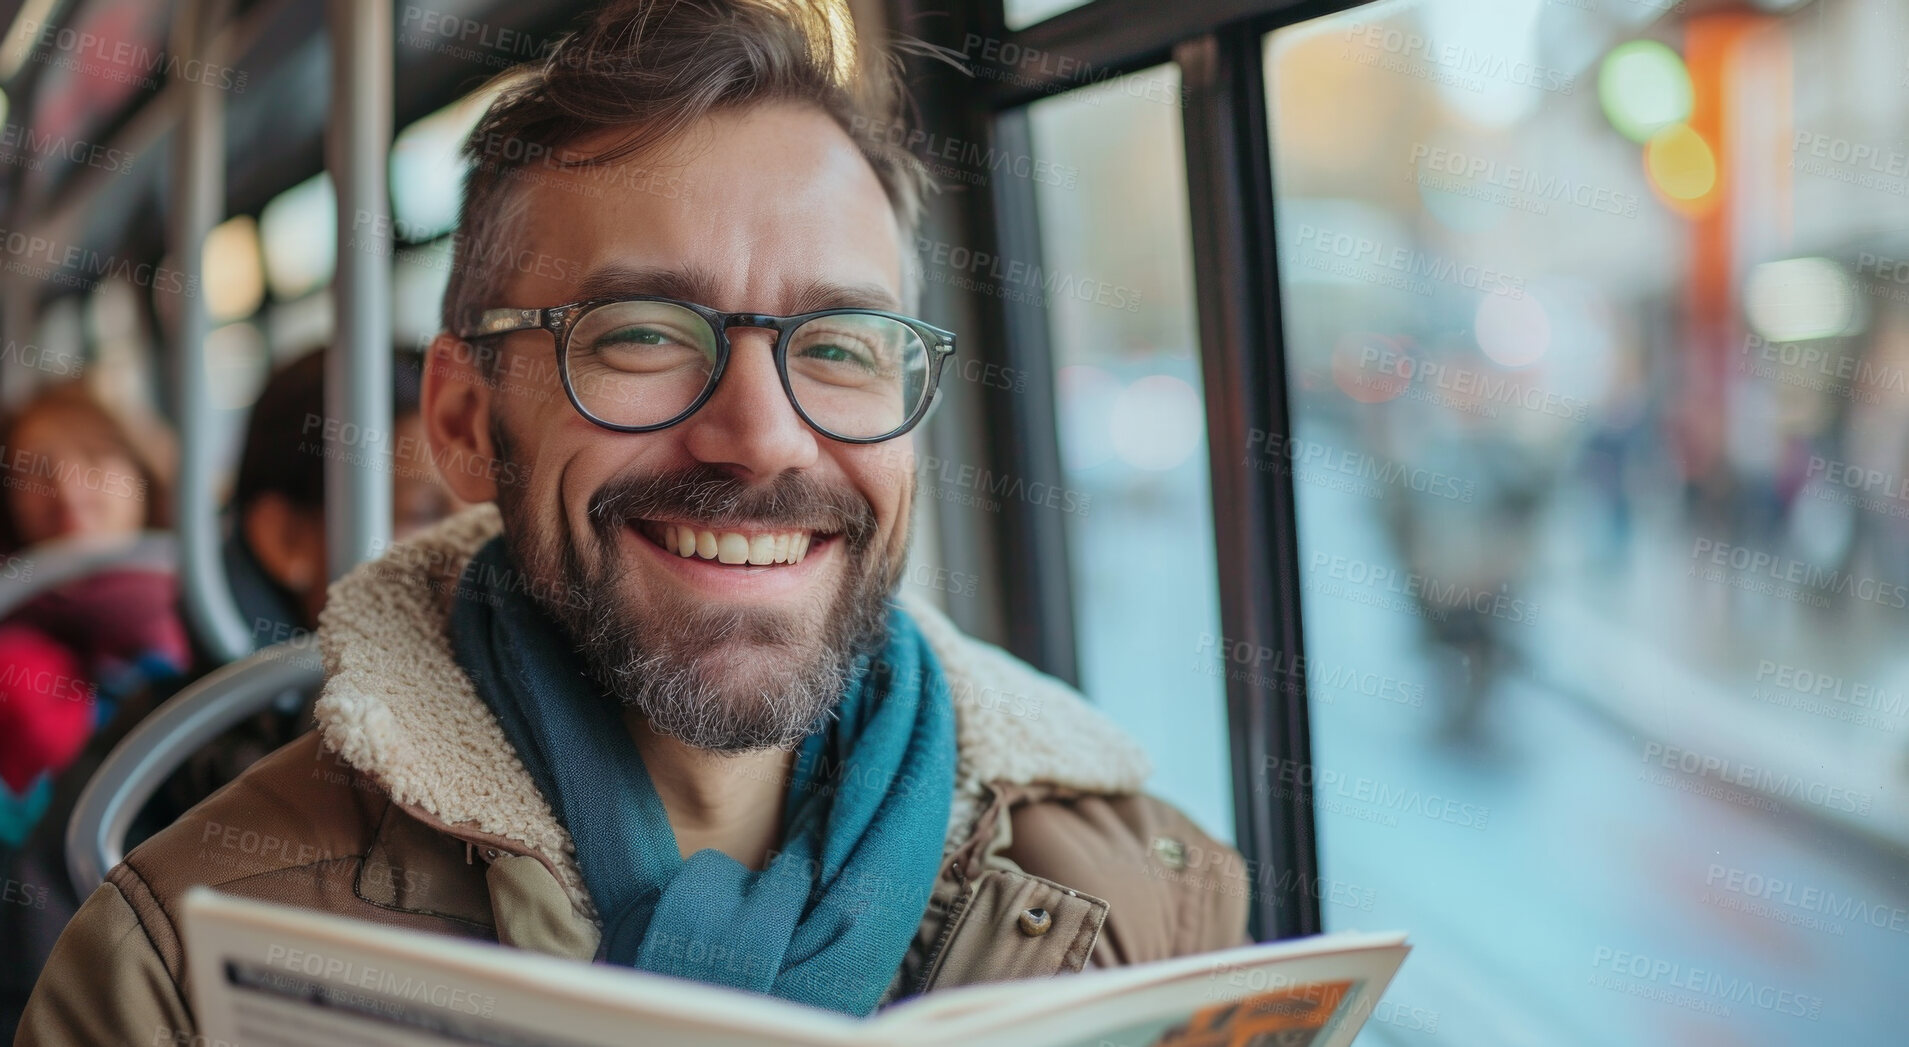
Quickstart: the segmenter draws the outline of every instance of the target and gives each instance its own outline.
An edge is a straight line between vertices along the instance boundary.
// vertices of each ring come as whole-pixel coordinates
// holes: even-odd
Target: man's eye
[[[653,328],[641,327],[630,327],[609,332],[597,340],[597,345],[631,345],[652,346],[672,344],[681,340],[665,332]]]
[[[862,354],[836,343],[819,343],[805,348],[802,353],[805,357],[830,362],[855,363],[866,365],[866,357]]]

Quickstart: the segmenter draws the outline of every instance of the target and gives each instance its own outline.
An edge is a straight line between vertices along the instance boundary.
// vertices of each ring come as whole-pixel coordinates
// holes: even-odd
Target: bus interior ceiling
[[[0,147],[0,191],[9,232],[36,237],[91,258],[156,261],[165,254],[165,218],[173,172],[179,93],[191,85],[167,78],[168,63],[187,60],[171,37],[177,14],[193,0],[51,0],[35,34],[7,40],[4,48],[20,72],[8,86],[8,121],[20,129]],[[223,68],[206,72],[224,89],[225,215],[256,213],[275,195],[325,169],[325,132],[332,95],[326,5],[304,0],[244,0],[235,6],[220,44]],[[401,128],[464,96],[489,78],[460,37],[466,26],[483,33],[495,73],[530,57],[574,18],[575,6],[549,0],[444,0],[428,6],[394,5],[394,34],[417,45],[394,47],[394,126]],[[134,57],[151,56],[152,75],[127,84],[122,97],[101,99],[98,78],[69,76],[59,60],[59,33],[69,28],[105,41],[92,47],[129,48]],[[0,24],[13,25],[36,0],[0,3]],[[27,135],[38,141],[85,143],[69,151],[34,153]],[[80,289],[48,282],[41,292],[50,299]],[[131,157],[121,164],[96,162],[99,155]],[[498,35],[517,42],[495,46]]]

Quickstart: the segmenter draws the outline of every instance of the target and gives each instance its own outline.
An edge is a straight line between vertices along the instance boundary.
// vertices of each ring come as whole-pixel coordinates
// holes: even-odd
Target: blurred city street
[[[1536,579],[1526,585],[1539,609],[1529,628],[1512,623],[1519,668],[1496,681],[1473,734],[1453,738],[1440,730],[1451,688],[1429,685],[1421,708],[1313,688],[1315,759],[1337,782],[1316,785],[1323,879],[1343,897],[1376,899],[1368,911],[1324,904],[1328,928],[1408,928],[1417,947],[1388,997],[1397,1010],[1368,1027],[1361,1043],[1758,1045],[1894,1044],[1909,1024],[1909,1003],[1897,986],[1909,959],[1909,884],[1903,851],[1798,795],[1767,810],[1755,790],[1664,767],[1653,742],[1677,737],[1678,717],[1705,716],[1718,760],[1807,775],[1808,753],[1833,751],[1819,718],[1751,703],[1747,685],[1734,713],[1683,688],[1705,685],[1664,652],[1699,649],[1666,623],[1602,619],[1649,607],[1649,591],[1618,600],[1625,585],[1682,584],[1675,549],[1625,576]],[[1419,618],[1335,600],[1315,600],[1307,611],[1307,638],[1314,665],[1342,658],[1402,680],[1449,680],[1454,665],[1422,643]],[[1383,565],[1397,562],[1363,497],[1306,488],[1301,543]],[[1374,801],[1360,781],[1457,800],[1489,815],[1476,829]],[[1748,717],[1788,714],[1794,731],[1787,740]],[[1901,812],[1901,781],[1870,813]],[[1726,619],[1692,618],[1683,632],[1730,628]],[[1852,781],[1853,766],[1817,768],[1827,781]],[[1411,1017],[1412,1008],[1437,1013],[1436,1028]]]

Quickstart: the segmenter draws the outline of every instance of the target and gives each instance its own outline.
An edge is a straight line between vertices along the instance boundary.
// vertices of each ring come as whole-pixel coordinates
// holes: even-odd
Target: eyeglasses
[[[553,333],[561,382],[576,411],[605,429],[631,433],[657,431],[684,421],[710,399],[731,357],[730,328],[749,327],[775,331],[774,362],[787,396],[803,421],[822,435],[847,443],[875,443],[901,436],[920,422],[933,404],[943,362],[955,351],[955,335],[912,318],[878,310],[843,308],[786,316],[723,312],[679,300],[649,296],[591,300],[542,309],[484,309],[456,335],[469,340],[540,328]]]

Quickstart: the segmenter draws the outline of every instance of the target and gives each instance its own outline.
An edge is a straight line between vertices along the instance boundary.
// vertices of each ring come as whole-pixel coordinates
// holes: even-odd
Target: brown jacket
[[[185,981],[177,903],[188,886],[210,884],[225,892],[588,960],[598,957],[600,926],[575,862],[572,843],[453,658],[445,633],[448,600],[464,563],[499,526],[494,510],[483,506],[458,516],[345,577],[331,595],[320,638],[328,679],[315,711],[320,729],[276,752],[129,855],[87,902],[61,939],[28,1005],[16,1043],[25,1047],[94,1047],[187,1043],[196,1031]],[[1246,882],[1201,869],[1240,870],[1241,862],[1174,809],[1137,791],[1148,770],[1141,752],[1070,689],[958,631],[933,607],[905,601],[944,667],[957,705],[958,779],[941,872],[916,940],[889,990],[891,998],[942,987],[1140,962],[1234,945],[1244,940]],[[1030,909],[1046,910],[1050,922],[1020,919]]]

